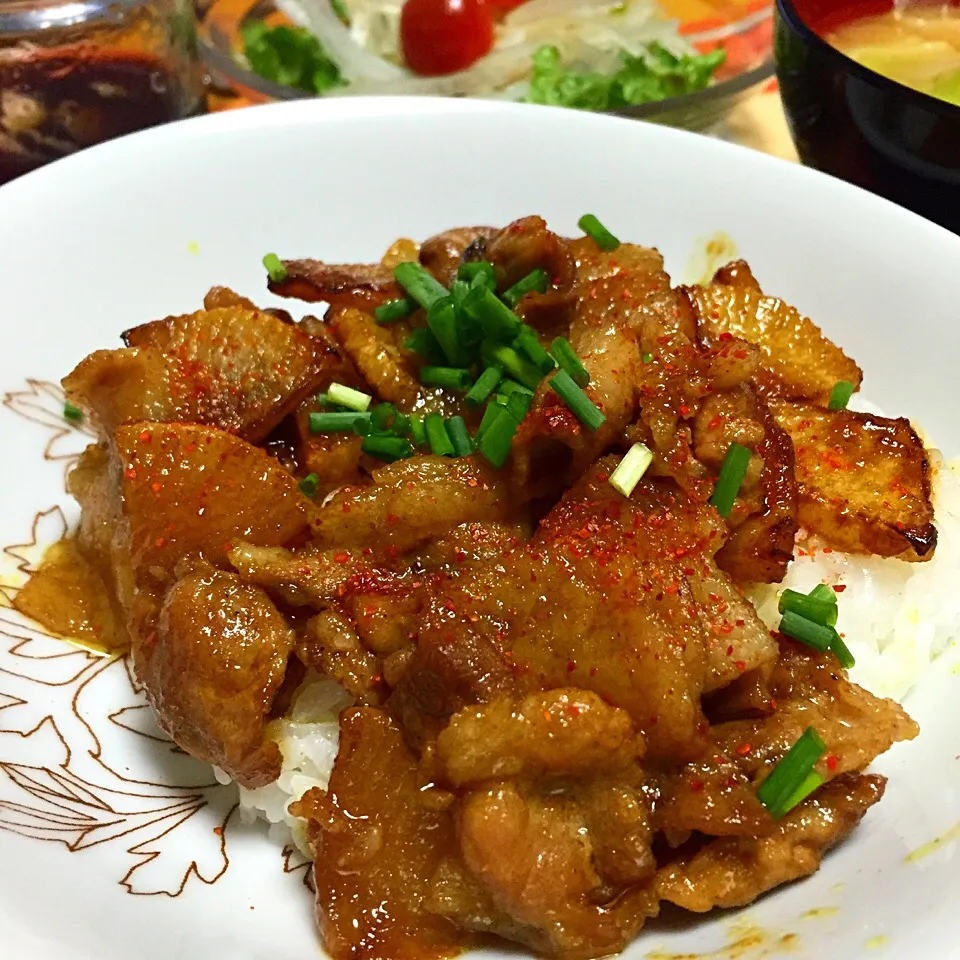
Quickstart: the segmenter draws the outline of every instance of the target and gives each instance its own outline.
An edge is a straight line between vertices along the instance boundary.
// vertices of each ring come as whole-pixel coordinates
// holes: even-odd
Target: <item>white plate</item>
[[[660,246],[673,274],[682,277],[695,244],[721,230],[729,234],[765,286],[809,313],[863,365],[868,395],[888,410],[915,416],[950,455],[960,452],[955,380],[960,347],[960,238],[826,176],[735,147],[660,127],[575,113],[478,102],[389,99],[298,103],[233,113],[170,126],[89,151],[0,189],[0,388],[7,398],[0,415],[4,459],[0,543],[48,542],[59,533],[60,515],[48,512],[31,532],[34,515],[58,505],[73,516],[63,489],[64,469],[88,438],[63,428],[61,397],[41,382],[56,381],[92,348],[118,345],[118,332],[142,321],[196,308],[208,287],[219,282],[266,302],[260,258],[266,252],[343,260],[373,260],[398,235],[421,237],[456,224],[501,223],[530,212],[543,213],[558,231],[573,231],[579,215],[590,210],[624,239]],[[98,660],[42,636],[7,610],[0,612],[0,955],[11,960],[199,960],[214,954],[236,960],[295,960],[319,955],[304,878],[256,828],[244,828],[230,815],[233,795],[159,737],[121,662]],[[960,956],[960,913],[955,909],[960,801],[960,733],[955,714],[960,678],[949,654],[933,668],[907,702],[924,731],[918,741],[898,746],[876,766],[891,777],[887,797],[814,877],[770,895],[747,910],[645,931],[626,956],[718,951],[714,957],[916,958],[946,960]],[[0,581],[12,584],[37,549],[7,549]],[[951,830],[953,838],[922,859],[906,860],[911,851]]]

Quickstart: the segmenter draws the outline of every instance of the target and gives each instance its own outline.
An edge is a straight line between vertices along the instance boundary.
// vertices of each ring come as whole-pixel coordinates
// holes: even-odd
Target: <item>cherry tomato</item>
[[[400,36],[403,55],[409,67],[416,73],[427,76],[445,75],[467,68],[490,51],[494,41],[493,17],[484,0],[407,0],[402,9],[400,21]]]

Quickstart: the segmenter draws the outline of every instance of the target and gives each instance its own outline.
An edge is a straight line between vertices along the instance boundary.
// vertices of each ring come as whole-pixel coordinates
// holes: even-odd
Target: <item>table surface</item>
[[[756,95],[738,105],[727,118],[717,134],[723,139],[738,143],[784,159],[798,162],[798,157],[790,136],[778,90],[774,89]]]

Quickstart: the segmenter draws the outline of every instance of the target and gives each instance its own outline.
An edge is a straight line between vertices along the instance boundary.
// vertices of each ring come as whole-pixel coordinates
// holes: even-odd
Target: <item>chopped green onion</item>
[[[644,443],[635,443],[623,458],[609,478],[609,483],[625,497],[629,497],[653,460],[653,454]]]
[[[831,648],[836,632],[832,627],[822,625],[789,610],[782,615],[779,629],[781,633],[820,652],[825,652]]]
[[[432,453],[438,456],[452,456],[454,452],[454,447],[448,434],[442,416],[436,412],[426,415],[424,423],[428,442]]]
[[[470,380],[469,369],[438,366],[424,366],[420,372],[420,380],[426,386],[433,386],[451,390],[464,390],[469,386]]]
[[[838,617],[838,607],[835,595],[829,599],[821,599],[786,588],[780,596],[778,607],[780,613],[792,612],[823,626],[835,627]]]
[[[478,446],[485,432],[498,416],[502,408],[494,402],[490,402],[486,407],[482,418],[474,437],[475,446]]]
[[[427,314],[427,323],[429,328],[434,335],[448,363],[454,366],[460,366],[463,359],[455,307],[452,298],[448,296],[434,302]]]
[[[549,286],[549,277],[546,271],[541,268],[536,268],[502,293],[501,298],[511,307],[515,307],[521,298],[530,292],[545,293]]]
[[[775,819],[780,819],[822,783],[815,783],[810,774],[816,774],[814,767],[826,750],[826,745],[814,728],[810,727],[800,737],[757,790],[757,797]]]
[[[723,517],[729,517],[732,508],[747,471],[751,457],[750,449],[734,442],[730,446],[724,459],[714,491],[710,501]]]
[[[409,298],[399,298],[387,302],[375,308],[374,315],[377,323],[383,324],[392,323],[409,315],[417,306],[416,302]]]
[[[64,403],[63,411],[63,415],[65,419],[75,422],[79,422],[83,420],[83,413],[81,409],[68,401]]]
[[[341,432],[353,432],[356,424],[360,422],[369,424],[371,420],[371,413],[358,413],[357,412],[333,412],[311,413],[309,417],[310,430],[314,433]]]
[[[834,386],[831,393],[828,404],[828,409],[833,410],[845,410],[854,391],[854,387],[852,383],[848,381],[839,381]]]
[[[376,430],[383,431],[389,430],[395,426],[398,414],[397,408],[393,404],[387,403],[380,403],[371,410],[371,419],[372,425]]]
[[[642,361],[644,364],[648,364],[652,363],[653,359],[653,355],[650,353],[644,353],[642,356]]]
[[[527,357],[542,375],[549,373],[555,368],[556,364],[549,352],[542,347],[536,335],[530,327],[523,327],[515,342],[516,349]]]
[[[268,253],[263,257],[262,262],[268,273],[269,281],[277,283],[282,282],[288,278],[288,272],[285,266],[278,256],[274,253]]]
[[[520,393],[531,398],[534,396],[534,392],[528,388],[510,379],[503,380],[499,393],[507,397],[516,393]]]
[[[436,338],[428,327],[415,329],[406,339],[403,344],[403,348],[416,353],[429,363],[440,364],[444,359],[444,354]]]
[[[815,770],[812,770],[782,802],[783,816],[798,805],[826,782],[826,778]]]
[[[475,409],[485,402],[490,395],[497,387],[502,377],[502,372],[498,366],[489,366],[483,372],[470,389],[464,399],[468,408]]]
[[[465,311],[481,325],[485,336],[491,339],[502,341],[511,339],[519,333],[523,326],[519,317],[488,288],[483,288],[469,298],[465,305]]]
[[[365,437],[375,433],[382,432],[375,429],[372,419],[362,419],[358,418],[354,422],[352,430],[354,434],[361,437]]]
[[[329,405],[329,398],[325,392],[321,392],[316,395],[316,400],[317,404],[321,407],[325,407]]]
[[[419,448],[428,445],[427,436],[422,415],[418,414],[411,414],[409,418],[409,431],[415,446]]]
[[[410,443],[406,438],[393,436],[372,435],[364,438],[361,448],[364,453],[386,462],[390,462],[409,457],[413,454],[413,449]]]
[[[410,416],[398,411],[395,416],[393,424],[391,428],[392,433],[399,436],[404,436],[409,432]]]
[[[452,443],[455,455],[459,457],[468,456],[473,453],[474,448],[463,418],[458,415],[447,419],[445,424],[447,433]]]
[[[510,392],[502,391],[497,398],[497,403],[505,407],[519,424],[523,422],[532,404],[534,396],[531,391],[517,385],[517,389]]]
[[[606,417],[577,385],[566,371],[560,370],[547,382],[551,389],[558,394],[570,410],[585,427],[592,431],[596,431],[605,421]]]
[[[506,373],[530,389],[536,389],[543,377],[536,367],[510,347],[504,346],[496,346],[490,352],[490,357],[495,363],[499,364]]]
[[[305,496],[312,499],[316,494],[319,487],[319,476],[315,473],[310,473],[299,482],[299,487]]]
[[[493,409],[495,412],[489,424],[482,432],[478,432],[477,445],[480,452],[490,463],[494,468],[499,469],[504,465],[510,453],[513,438],[518,428],[518,423],[512,414],[506,409],[495,404],[491,404],[488,410]]]
[[[823,602],[837,603],[837,593],[824,583],[818,583],[809,594],[809,598]]]
[[[856,661],[852,653],[838,633],[835,633],[831,643],[831,650],[843,668],[848,670],[855,666]]]
[[[619,247],[620,241],[603,225],[594,214],[586,214],[579,219],[578,225],[596,244],[603,252],[611,252]]]
[[[554,339],[550,347],[550,353],[560,368],[566,371],[578,386],[585,387],[591,377],[567,339],[561,336]]]
[[[367,410],[372,400],[370,395],[335,382],[329,385],[327,395],[328,402],[335,405],[360,412]]]
[[[405,262],[397,265],[394,269],[394,278],[410,297],[426,309],[430,308],[438,301],[448,296],[450,292],[421,266],[412,262]]]
[[[461,263],[458,269],[458,279],[468,282],[472,286],[485,286],[492,290],[496,289],[496,275],[493,265],[485,261]]]

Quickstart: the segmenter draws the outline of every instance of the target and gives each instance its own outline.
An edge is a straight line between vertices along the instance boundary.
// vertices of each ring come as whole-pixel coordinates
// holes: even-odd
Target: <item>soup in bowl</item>
[[[799,154],[803,162],[880,194],[960,233],[960,2],[896,2],[892,0],[777,0],[775,48],[783,102]]]

